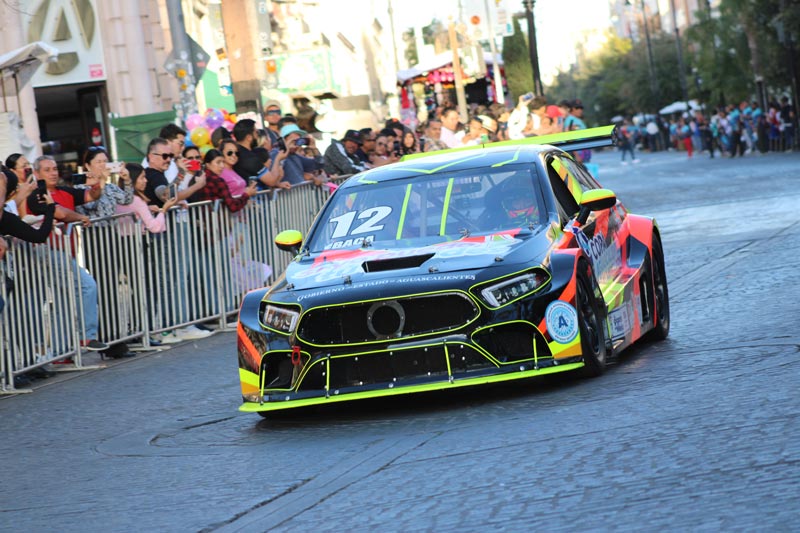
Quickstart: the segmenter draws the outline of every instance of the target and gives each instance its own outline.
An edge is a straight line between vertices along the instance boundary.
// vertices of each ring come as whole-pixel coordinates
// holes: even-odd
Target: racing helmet
[[[528,176],[521,175],[509,178],[503,183],[502,190],[503,194],[501,204],[508,218],[514,220],[525,220],[530,219],[536,216],[538,212],[537,205],[531,180]]]

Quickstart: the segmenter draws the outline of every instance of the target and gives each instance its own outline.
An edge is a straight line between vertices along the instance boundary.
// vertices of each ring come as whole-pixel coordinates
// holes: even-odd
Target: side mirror
[[[284,230],[276,235],[275,240],[276,246],[281,250],[290,252],[294,255],[297,255],[303,242],[303,236],[301,232],[296,230]]]
[[[591,212],[607,209],[613,207],[616,203],[616,196],[611,190],[605,189],[593,189],[583,193],[580,202],[580,210],[577,218],[577,222],[582,225],[586,223]]]

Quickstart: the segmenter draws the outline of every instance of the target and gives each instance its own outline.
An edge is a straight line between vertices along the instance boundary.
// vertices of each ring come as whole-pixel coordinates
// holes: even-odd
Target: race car
[[[611,190],[604,189],[569,152],[615,144],[615,128],[607,127],[409,156],[400,162],[359,173],[340,185],[322,208],[305,237],[296,229],[278,233],[275,244],[295,257],[273,287],[249,292],[242,301],[237,329],[242,411],[265,414],[276,410],[479,385],[569,371],[597,377],[622,350],[641,339],[665,339],[670,325],[668,290],[660,232],[653,218],[629,213]]]

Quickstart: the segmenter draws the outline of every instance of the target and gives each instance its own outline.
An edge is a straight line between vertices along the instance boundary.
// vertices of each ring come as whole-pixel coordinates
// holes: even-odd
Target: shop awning
[[[28,83],[36,70],[42,63],[58,56],[58,50],[44,42],[38,41],[0,55],[0,81],[2,81],[1,96],[6,97],[17,96],[17,91]]]
[[[408,80],[424,74],[431,71],[451,65],[453,60],[453,54],[450,50],[436,55],[426,60],[421,62],[409,69],[403,70],[397,72],[397,79],[402,83]],[[484,62],[488,65],[493,64],[493,57],[491,53],[483,51]],[[502,58],[498,64],[503,65]]]

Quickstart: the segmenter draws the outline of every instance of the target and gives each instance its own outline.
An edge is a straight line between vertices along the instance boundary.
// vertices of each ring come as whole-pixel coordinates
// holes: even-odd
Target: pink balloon
[[[194,113],[187,117],[185,122],[187,130],[191,131],[200,126],[205,126],[205,119],[201,114]]]
[[[234,127],[234,123],[229,120],[225,120],[222,125],[228,132],[232,131]]]

